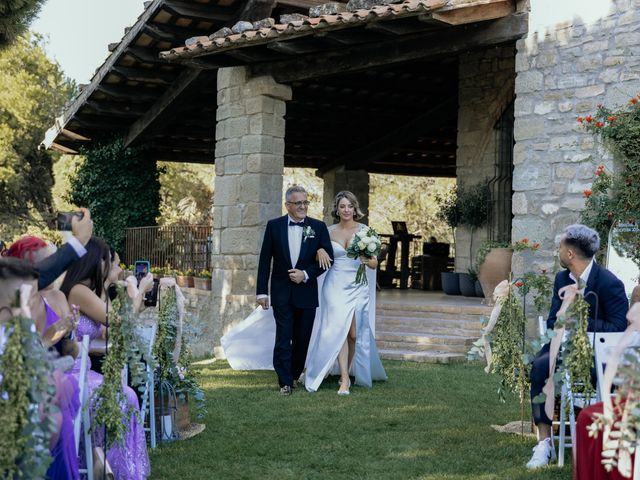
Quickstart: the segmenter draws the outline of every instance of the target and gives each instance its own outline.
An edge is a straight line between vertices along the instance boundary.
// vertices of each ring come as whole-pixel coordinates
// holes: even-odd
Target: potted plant
[[[211,281],[211,272],[204,269],[198,272],[194,280],[194,285],[196,289],[205,290],[211,290],[212,286]]]
[[[176,281],[177,285],[183,288],[194,288],[194,283],[193,270],[189,269],[185,271],[176,270]]]
[[[457,191],[457,206],[459,213],[459,225],[466,226],[470,228],[470,236],[469,259],[470,265],[473,265],[473,238],[475,229],[484,226],[488,219],[488,206],[489,192],[485,182],[470,186],[459,187]],[[476,272],[472,266],[468,272],[459,273],[460,288],[462,295],[471,297],[476,296],[475,279],[474,277]]]
[[[493,292],[496,286],[502,281],[509,278],[511,270],[511,263],[513,252],[535,251],[539,248],[540,244],[530,242],[528,238],[524,238],[514,243],[486,241],[476,253],[476,268],[478,272],[478,277],[487,302],[491,305]]]
[[[442,220],[452,229],[452,233],[455,233],[455,228],[459,225],[460,219],[460,213],[457,202],[457,189],[455,185],[444,195],[435,197],[439,207],[438,218]],[[442,288],[445,293],[449,295],[460,295],[459,274],[454,272],[441,272],[441,278]]]

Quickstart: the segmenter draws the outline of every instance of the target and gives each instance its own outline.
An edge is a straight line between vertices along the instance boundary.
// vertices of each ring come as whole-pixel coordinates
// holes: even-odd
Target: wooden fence
[[[177,270],[185,271],[190,269],[195,271],[210,270],[211,260],[211,226],[201,225],[171,225],[173,226],[126,228],[126,263],[132,264],[137,260],[148,260],[155,267],[170,267]]]

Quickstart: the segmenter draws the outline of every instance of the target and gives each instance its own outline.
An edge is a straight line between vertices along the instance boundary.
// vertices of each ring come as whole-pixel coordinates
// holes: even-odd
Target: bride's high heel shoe
[[[348,383],[347,390],[340,390],[340,388],[337,392],[338,395],[349,395],[350,393],[349,389],[351,385],[351,382],[349,378]]]

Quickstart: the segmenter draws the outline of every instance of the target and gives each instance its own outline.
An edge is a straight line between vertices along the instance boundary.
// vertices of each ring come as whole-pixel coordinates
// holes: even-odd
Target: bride
[[[375,320],[375,277],[376,259],[352,259],[346,256],[346,249],[354,233],[367,227],[355,221],[363,216],[355,196],[350,192],[341,192],[336,195],[332,215],[341,222],[329,228],[335,261],[329,272],[319,278],[320,305],[317,311],[306,361],[305,386],[310,391],[316,391],[328,373],[339,372],[341,377],[340,394],[348,394],[350,385],[349,372],[354,375],[356,384],[370,387],[373,380],[386,380],[386,375],[379,358],[374,338]],[[275,337],[275,322],[272,309],[266,310],[258,307],[252,314],[230,330],[220,340],[231,367],[236,370],[248,370],[273,369],[272,360]],[[354,283],[357,270],[362,260],[367,261],[369,285]],[[320,249],[318,255],[321,265],[329,265],[327,253]],[[336,359],[340,369],[336,368]]]

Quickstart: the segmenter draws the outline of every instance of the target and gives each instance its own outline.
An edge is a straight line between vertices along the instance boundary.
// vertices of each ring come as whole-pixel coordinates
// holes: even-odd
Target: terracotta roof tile
[[[315,31],[340,27],[347,24],[363,24],[368,22],[407,16],[414,16],[450,7],[450,0],[405,0],[400,4],[381,5],[375,6],[370,9],[363,9],[352,12],[345,11],[334,15],[323,15],[319,17],[302,20],[293,20],[286,24],[277,24],[257,30],[248,30],[240,34],[232,34],[225,37],[210,40],[206,37],[198,37],[194,45],[176,48],[160,53],[161,58],[172,60],[187,56],[193,56],[203,52],[224,51],[246,43],[264,43],[276,38],[298,37],[311,34]],[[190,39],[189,43],[194,40]]]

